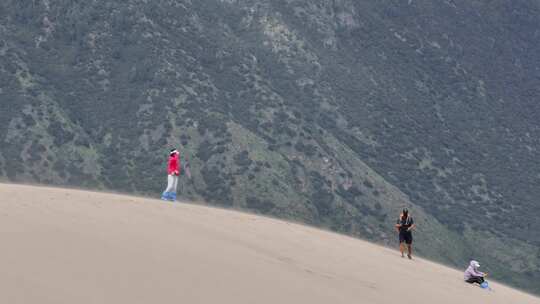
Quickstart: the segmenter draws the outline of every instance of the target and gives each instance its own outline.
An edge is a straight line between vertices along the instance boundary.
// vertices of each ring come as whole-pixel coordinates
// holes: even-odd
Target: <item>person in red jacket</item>
[[[180,153],[177,149],[172,149],[169,154],[168,169],[167,168],[168,176],[168,182],[166,190],[163,193],[161,199],[164,200],[175,201],[179,175],[180,175]]]

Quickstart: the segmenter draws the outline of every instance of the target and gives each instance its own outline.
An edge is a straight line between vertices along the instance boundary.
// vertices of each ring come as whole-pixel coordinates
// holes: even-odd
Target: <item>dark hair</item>
[[[408,209],[406,208],[405,207],[402,211],[401,217],[404,218],[408,217]]]

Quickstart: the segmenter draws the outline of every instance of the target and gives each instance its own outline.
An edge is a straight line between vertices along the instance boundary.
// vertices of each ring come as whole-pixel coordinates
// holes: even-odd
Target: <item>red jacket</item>
[[[180,175],[180,160],[179,153],[175,153],[169,157],[168,168],[168,173],[169,175],[173,174],[176,175]]]

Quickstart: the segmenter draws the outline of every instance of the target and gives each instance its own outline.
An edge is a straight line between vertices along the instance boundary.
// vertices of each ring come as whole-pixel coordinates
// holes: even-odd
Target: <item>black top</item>
[[[405,219],[404,219],[401,217],[398,218],[397,223],[398,225],[402,225],[399,227],[399,231],[402,232],[406,232],[408,228],[412,226],[414,223],[413,218],[410,216],[409,216]]]

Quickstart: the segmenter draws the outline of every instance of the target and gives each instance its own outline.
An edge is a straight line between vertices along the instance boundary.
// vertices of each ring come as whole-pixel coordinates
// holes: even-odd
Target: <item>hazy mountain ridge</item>
[[[395,242],[390,227],[399,207],[412,204],[425,228],[419,232],[419,249],[429,256],[451,263],[461,263],[473,256],[484,255],[497,241],[513,246],[489,250],[485,258],[500,278],[512,269],[511,281],[534,288],[540,265],[539,235],[532,228],[539,224],[535,199],[540,197],[538,103],[540,75],[538,3],[527,1],[502,2],[439,1],[427,4],[416,1],[386,1],[379,3],[352,1],[127,1],[121,4],[98,1],[7,1],[0,5],[0,76],[2,80],[0,122],[1,151],[0,172],[9,179],[95,187],[152,194],[162,191],[164,152],[169,146],[178,145],[190,156],[194,180],[181,179],[184,196],[300,220],[371,239]],[[467,244],[480,244],[479,248],[467,250]],[[458,244],[448,253],[447,243]]]

